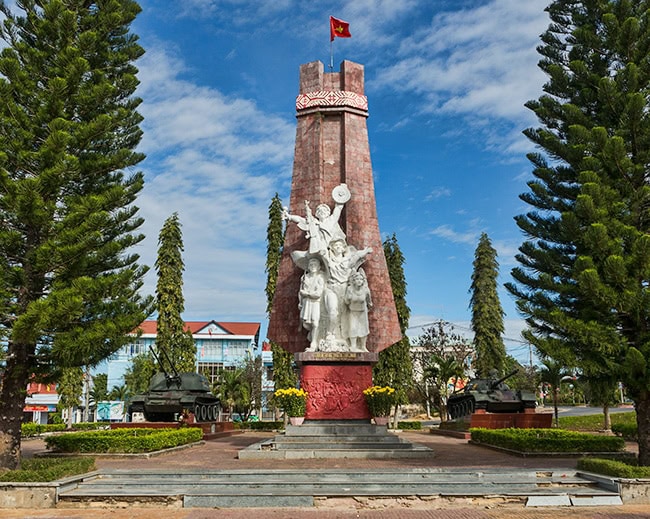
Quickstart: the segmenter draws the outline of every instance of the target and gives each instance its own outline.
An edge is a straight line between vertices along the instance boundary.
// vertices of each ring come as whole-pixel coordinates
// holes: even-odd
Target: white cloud
[[[399,48],[395,62],[386,68],[369,84],[373,89],[390,88],[405,94],[414,93],[423,96],[421,109],[426,112],[461,116],[474,123],[484,124],[483,119],[499,119],[517,127],[517,132],[498,130],[501,150],[508,153],[520,153],[524,139],[518,131],[534,123],[534,116],[524,106],[525,101],[539,97],[545,77],[536,65],[540,58],[535,49],[539,43],[539,35],[548,27],[548,18],[544,10],[549,0],[493,0],[479,7],[440,13],[433,18],[429,26],[404,39]],[[482,129],[482,133],[491,134],[488,127]]]
[[[179,212],[185,249],[186,272],[191,272],[191,276],[185,276],[186,318],[210,318],[246,320],[263,320],[266,303],[264,292],[265,237],[270,199],[281,183],[289,181],[295,128],[292,121],[260,111],[252,100],[225,96],[214,88],[198,87],[182,79],[184,64],[162,48],[150,49],[139,65],[142,84],[138,92],[145,100],[141,108],[145,136],[141,148],[149,156],[142,164],[147,183],[137,202],[146,221],[144,232],[148,236],[142,247],[142,256],[147,264],[153,265],[157,249],[157,237],[164,220],[174,212]],[[153,271],[147,277],[146,290],[152,294],[155,289],[156,276]]]
[[[418,0],[349,0],[341,7],[342,18],[351,23],[350,28],[353,38],[361,45],[376,49],[383,45],[393,45],[398,35],[395,26],[400,18],[413,12],[418,6]],[[338,16],[335,12],[331,15]]]
[[[450,189],[446,187],[438,186],[433,188],[425,198],[426,202],[444,197],[449,197],[452,193]]]
[[[437,237],[444,238],[454,243],[474,245],[477,243],[478,235],[477,231],[462,232],[458,232],[448,225],[441,225],[430,230],[429,234]]]

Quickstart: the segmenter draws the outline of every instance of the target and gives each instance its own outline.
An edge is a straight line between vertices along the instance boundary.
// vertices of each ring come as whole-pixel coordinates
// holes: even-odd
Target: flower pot
[[[381,425],[383,426],[388,425],[389,419],[389,417],[385,416],[378,416],[373,418],[376,425]]]
[[[293,425],[302,425],[304,421],[305,417],[303,416],[301,417],[289,417],[290,424]]]

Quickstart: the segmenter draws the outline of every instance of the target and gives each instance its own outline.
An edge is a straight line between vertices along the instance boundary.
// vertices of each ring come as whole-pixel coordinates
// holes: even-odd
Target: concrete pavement
[[[72,509],[29,510],[0,510],[0,517],[8,519],[21,518],[66,518],[163,519],[168,517],[177,519],[224,518],[250,518],[254,514],[262,518],[302,517],[320,519],[360,517],[385,519],[394,518],[417,519],[424,518],[490,519],[495,518],[546,519],[570,516],[575,519],[638,519],[650,517],[649,506],[558,507],[526,508],[521,505],[476,500],[445,502],[438,500],[423,503],[405,498],[371,499],[343,498],[335,501],[328,500],[327,509],[315,507],[306,508],[186,509],[121,507]],[[371,460],[358,459],[258,460],[237,460],[237,452],[242,448],[271,436],[271,433],[246,433],[211,441],[196,447],[146,459],[97,457],[97,468],[130,469],[134,470],[160,468],[171,470],[176,468],[227,469],[335,469],[457,468],[545,468],[558,467],[575,468],[576,458],[522,458],[468,444],[465,440],[429,434],[429,432],[401,432],[408,440],[426,445],[436,452],[432,459]],[[25,457],[45,450],[41,440],[24,441],[23,450]]]

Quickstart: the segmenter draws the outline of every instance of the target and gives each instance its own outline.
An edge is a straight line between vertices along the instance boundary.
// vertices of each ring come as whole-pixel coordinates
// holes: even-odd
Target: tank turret
[[[450,419],[454,420],[471,414],[478,410],[483,410],[494,413],[517,413],[522,412],[526,409],[534,409],[536,405],[536,398],[533,392],[522,390],[511,390],[504,381],[516,374],[519,370],[515,370],[500,378],[479,378],[471,379],[462,390],[454,393],[447,399],[447,412]]]
[[[176,421],[185,411],[193,413],[197,422],[207,422],[214,421],[218,418],[220,407],[220,400],[212,394],[207,378],[201,374],[193,372],[179,373],[164,351],[162,352],[173,373],[167,372],[152,348],[152,353],[163,371],[154,374],[150,381],[148,390],[145,394],[134,395],[129,401],[128,412],[130,416],[137,412],[142,413],[147,421],[156,422],[163,422]]]

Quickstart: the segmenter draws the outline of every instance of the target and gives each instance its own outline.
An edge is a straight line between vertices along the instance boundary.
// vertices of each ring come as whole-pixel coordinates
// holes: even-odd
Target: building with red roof
[[[187,321],[184,328],[192,333],[197,352],[197,371],[205,375],[212,384],[220,372],[225,369],[231,369],[241,364],[249,356],[255,357],[261,354],[259,339],[261,323],[257,322],[229,322],[213,320],[209,321]],[[107,360],[108,389],[124,384],[123,376],[135,356],[146,353],[155,343],[157,335],[157,320],[149,320],[143,322],[133,336],[133,341],[122,348]]]

